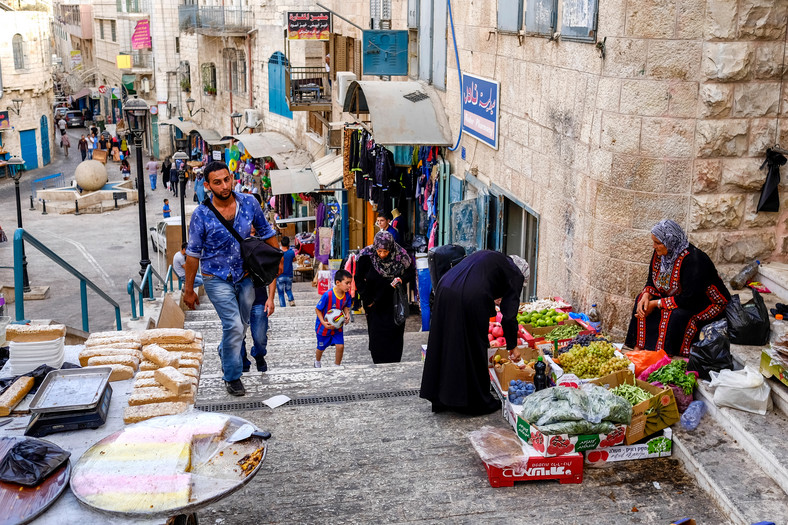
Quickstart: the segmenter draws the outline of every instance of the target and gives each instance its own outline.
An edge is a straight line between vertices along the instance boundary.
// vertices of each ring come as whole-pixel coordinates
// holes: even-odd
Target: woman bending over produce
[[[730,296],[709,256],[690,243],[681,227],[673,220],[663,220],[651,229],[654,251],[651,261],[647,283],[643,291],[638,295],[626,338],[626,346],[639,350],[662,350],[671,355],[689,355],[691,345],[697,338],[700,328],[724,316]]]
[[[507,347],[511,352],[517,345],[517,316],[521,291],[528,273],[528,263],[517,256],[508,257],[500,252],[481,250],[467,257],[443,276],[437,285],[420,396],[431,401],[433,412],[448,410],[472,415],[487,414],[500,409],[500,402],[490,394],[487,350],[489,343],[487,336],[489,318],[496,315],[495,306],[499,303],[502,316],[501,322]]]

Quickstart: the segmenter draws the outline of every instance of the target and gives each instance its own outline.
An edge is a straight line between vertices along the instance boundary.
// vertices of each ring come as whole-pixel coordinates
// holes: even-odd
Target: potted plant
[[[209,84],[204,84],[204,94],[209,95],[215,96],[217,92],[216,88],[213,86]]]
[[[191,91],[191,87],[190,82],[188,78],[182,78],[180,82],[181,89],[186,92],[190,92]]]

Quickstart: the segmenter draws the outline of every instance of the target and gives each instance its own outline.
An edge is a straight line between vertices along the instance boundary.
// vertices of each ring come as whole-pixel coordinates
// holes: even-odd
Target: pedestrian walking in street
[[[102,134],[99,139],[99,149],[106,151],[108,146],[108,142],[106,137]]]
[[[62,136],[66,135],[67,123],[65,119],[61,117],[59,121],[58,122],[58,127]]]
[[[126,138],[124,136],[120,142],[120,149],[122,156],[123,159],[127,158],[129,153],[128,142]]]
[[[164,198],[163,203],[163,218],[169,218],[171,215],[171,210],[169,204],[169,200]]]
[[[95,137],[93,135],[89,135],[86,139],[87,147],[87,157],[90,161],[93,158],[94,140]]]
[[[195,183],[195,194],[197,203],[201,203],[204,201],[206,192],[204,184],[205,180],[201,171],[197,173]]]
[[[208,164],[204,170],[206,183],[213,195],[210,205],[200,204],[192,215],[186,252],[186,279],[183,291],[184,303],[193,310],[200,301],[194,290],[194,282],[199,266],[204,280],[203,286],[221,321],[223,333],[219,351],[222,364],[223,378],[228,393],[235,396],[245,396],[245,389],[240,379],[243,372],[242,343],[255,299],[254,285],[251,278],[245,270],[239,243],[219,217],[229,222],[241,238],[249,237],[253,225],[259,237],[271,246],[278,249],[274,228],[268,223],[260,206],[253,197],[232,192],[233,181],[226,163],[215,161]],[[275,284],[273,280],[268,286],[268,294],[263,310],[267,316],[271,316],[275,308],[273,299]]]
[[[129,180],[130,176],[131,169],[128,160],[125,158],[121,160],[120,168],[120,172],[122,176],[123,180]]]
[[[335,274],[334,281],[334,287],[323,294],[315,307],[316,313],[316,321],[315,328],[317,339],[317,346],[315,355],[314,368],[322,368],[321,360],[324,352],[329,346],[335,345],[335,365],[340,366],[344,351],[344,344],[343,327],[350,319],[350,299],[349,290],[351,285],[352,277],[348,271],[339,269]],[[332,320],[328,318],[327,314],[336,310],[340,311],[344,317],[343,323],[337,327]]]
[[[281,240],[281,248],[283,252],[283,268],[282,273],[277,279],[277,290],[279,299],[280,307],[285,307],[285,293],[291,307],[295,306],[294,296],[292,292],[293,274],[293,261],[295,256],[295,252],[290,246],[290,240],[288,236],[284,236]]]
[[[161,165],[162,183],[169,191],[170,187],[169,178],[169,174],[171,169],[172,161],[170,156],[167,156]]]
[[[169,176],[170,180],[170,183],[174,196],[178,198],[179,184],[179,176],[177,167],[177,162],[172,165]]]
[[[120,162],[120,154],[119,143],[116,137],[113,137],[111,141],[111,151],[110,153],[114,162]]]
[[[149,161],[146,166],[148,171],[151,188],[152,192],[156,190],[157,176],[159,165],[151,155]]]
[[[68,157],[68,153],[70,146],[70,142],[69,138],[67,134],[62,134],[60,143],[62,148],[63,148],[66,159]]]
[[[368,246],[359,253],[355,278],[356,287],[361,296],[367,319],[369,338],[369,349],[374,363],[401,362],[404,342],[404,324],[396,325],[394,317],[394,294],[399,293],[396,287],[401,286],[403,281],[408,282],[415,269],[407,252],[395,242],[393,237],[388,231],[380,231],[375,235],[373,245]]]
[[[78,148],[80,152],[82,161],[86,160],[87,156],[87,148],[88,142],[86,139],[84,134],[82,134],[80,139],[78,143]]]

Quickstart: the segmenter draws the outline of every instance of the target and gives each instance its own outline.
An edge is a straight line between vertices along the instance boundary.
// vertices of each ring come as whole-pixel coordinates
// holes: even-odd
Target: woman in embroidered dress
[[[690,243],[681,227],[673,220],[662,220],[651,231],[654,249],[646,285],[636,301],[626,340],[626,346],[639,350],[662,350],[671,355],[689,356],[690,346],[697,338],[700,328],[711,322],[723,317],[730,295],[708,255]]]

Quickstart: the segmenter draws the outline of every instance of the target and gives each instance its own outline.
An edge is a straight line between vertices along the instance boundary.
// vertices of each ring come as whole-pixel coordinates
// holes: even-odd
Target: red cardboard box
[[[521,440],[530,444],[541,454],[546,457],[561,456],[591,450],[602,447],[611,447],[623,443],[625,439],[627,425],[616,425],[613,431],[608,434],[573,435],[565,434],[543,434],[537,426],[530,424],[518,414],[516,431]]]
[[[557,480],[562,484],[572,483],[574,484],[581,483],[583,478],[583,455],[578,453],[548,458],[541,455],[528,444],[524,444],[523,449],[528,458],[526,463],[503,468],[484,463],[491,487],[512,487],[516,481],[547,480],[553,479]]]

